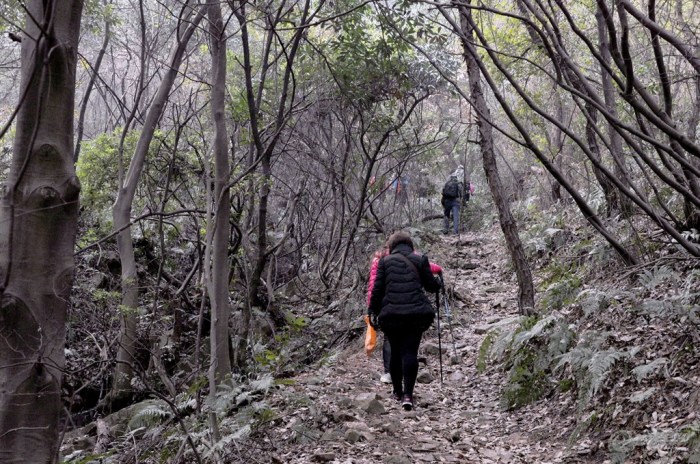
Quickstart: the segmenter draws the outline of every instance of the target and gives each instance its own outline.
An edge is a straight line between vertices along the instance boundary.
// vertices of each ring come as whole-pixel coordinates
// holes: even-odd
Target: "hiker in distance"
[[[392,397],[401,403],[404,410],[411,411],[414,407],[414,391],[418,370],[418,350],[423,332],[429,328],[436,315],[423,289],[435,294],[440,288],[440,282],[432,274],[428,258],[414,253],[413,241],[408,233],[401,231],[392,234],[387,243],[389,254],[379,259],[377,266],[376,278],[372,289],[368,311],[372,325],[382,330],[389,341],[391,351],[390,362],[390,371],[393,389]]]
[[[443,233],[446,234],[449,232],[450,218],[452,218],[453,224],[453,231],[455,235],[459,235],[460,206],[466,199],[464,185],[460,180],[464,174],[464,170],[461,164],[449,177],[443,188],[442,193],[441,203],[444,209],[444,222]]]

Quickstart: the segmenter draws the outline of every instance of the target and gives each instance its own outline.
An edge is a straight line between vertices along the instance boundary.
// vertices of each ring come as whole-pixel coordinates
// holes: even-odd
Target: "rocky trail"
[[[361,340],[319,369],[296,377],[293,384],[272,392],[267,400],[273,409],[285,413],[275,419],[275,426],[268,429],[260,443],[259,462],[300,463],[328,462],[335,463],[391,463],[395,464],[427,462],[464,463],[565,463],[601,462],[591,457],[596,447],[588,441],[569,446],[568,440],[574,428],[574,408],[567,400],[545,399],[517,410],[507,412],[499,403],[504,374],[501,370],[488,366],[481,372],[477,370],[478,351],[489,325],[517,316],[516,282],[508,275],[506,253],[498,238],[463,234],[459,237],[443,237],[428,250],[431,260],[443,265],[452,313],[455,355],[446,318],[442,316],[443,383],[440,382],[437,332],[434,327],[424,335],[419,355],[427,360],[420,365],[416,396],[417,407],[408,413],[390,398],[390,386],[380,383],[381,363],[381,345],[369,360],[364,353]]]

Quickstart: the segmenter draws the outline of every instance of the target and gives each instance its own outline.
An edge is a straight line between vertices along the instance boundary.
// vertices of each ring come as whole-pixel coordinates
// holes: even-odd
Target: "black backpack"
[[[443,188],[442,193],[443,198],[452,199],[459,197],[459,185],[456,179],[449,179]]]

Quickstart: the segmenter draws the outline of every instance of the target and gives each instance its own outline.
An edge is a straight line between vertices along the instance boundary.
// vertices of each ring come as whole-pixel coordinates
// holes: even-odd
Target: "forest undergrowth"
[[[425,335],[422,347],[416,410],[406,413],[390,399],[389,387],[379,382],[381,368],[380,349],[368,360],[362,350],[364,283],[337,292],[327,303],[302,298],[289,287],[283,299],[290,323],[284,331],[272,332],[254,348],[255,368],[234,378],[213,402],[206,400],[206,373],[197,370],[193,353],[168,353],[168,342],[160,358],[162,366],[147,366],[133,404],[111,415],[95,404],[76,410],[62,449],[65,462],[162,463],[166,462],[337,463],[372,463],[457,462],[461,463],[700,462],[700,375],[698,370],[700,274],[673,244],[657,244],[646,265],[624,268],[601,240],[575,221],[560,217],[548,223],[532,220],[522,237],[533,263],[538,287],[537,317],[520,317],[516,306],[517,285],[497,226],[447,237],[426,229],[412,229],[421,250],[444,267],[451,319],[442,314],[440,339],[435,326]],[[97,396],[103,376],[80,348],[68,345],[85,368],[70,378]],[[86,307],[94,319],[83,317],[73,330],[95,331],[94,324],[105,324],[97,307]],[[183,321],[178,346],[193,346],[191,321]],[[92,276],[100,289],[93,300],[114,298],[107,282]],[[209,415],[216,413],[222,440],[211,443]],[[162,338],[177,335],[157,332],[157,320],[143,326]],[[72,396],[77,402],[90,400],[79,391]],[[107,342],[95,339],[91,351]],[[440,369],[439,344],[442,348],[442,379]],[[167,380],[177,387],[169,393]]]

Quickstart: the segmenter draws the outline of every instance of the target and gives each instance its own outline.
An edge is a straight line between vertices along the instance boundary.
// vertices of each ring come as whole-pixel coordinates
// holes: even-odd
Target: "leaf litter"
[[[574,401],[565,397],[556,401],[544,400],[513,411],[504,411],[499,400],[506,375],[499,368],[489,367],[483,372],[477,371],[476,358],[486,333],[475,333],[475,329],[517,316],[516,283],[513,278],[504,278],[503,269],[507,269],[507,256],[498,238],[464,234],[459,238],[447,237],[431,251],[431,258],[443,265],[451,303],[454,340],[457,352],[454,356],[447,320],[442,316],[443,383],[440,382],[438,354],[426,354],[426,347],[434,347],[439,343],[435,326],[425,333],[419,354],[426,362],[420,363],[419,374],[428,372],[434,381],[416,384],[416,409],[408,413],[390,398],[391,387],[379,382],[381,371],[381,347],[369,359],[365,356],[361,340],[343,351],[334,362],[298,376],[294,383],[271,393],[267,400],[279,412],[275,425],[264,430],[265,444],[260,447],[262,455],[272,456],[272,462],[388,463],[438,462],[443,463],[548,463],[601,462],[589,456],[593,447],[589,442],[570,447],[567,439],[575,426]],[[292,405],[288,398],[304,394],[315,407],[315,414]],[[384,407],[371,410],[366,403],[368,395]],[[464,251],[459,254],[450,252],[456,247]]]

